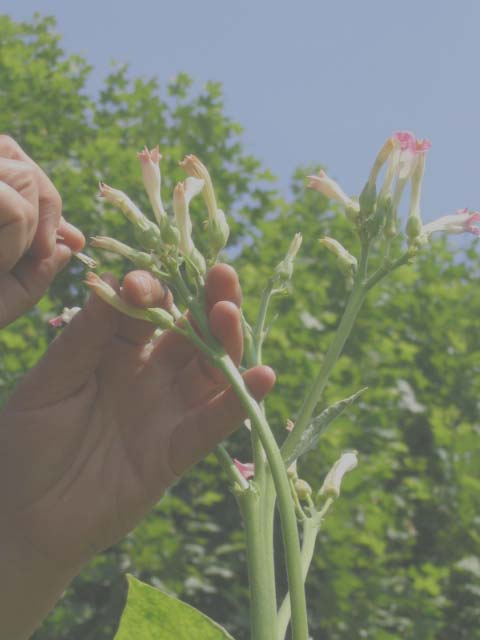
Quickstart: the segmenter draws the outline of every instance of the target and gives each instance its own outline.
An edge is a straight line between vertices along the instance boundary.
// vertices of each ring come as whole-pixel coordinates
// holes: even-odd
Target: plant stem
[[[316,513],[311,517],[304,520],[303,536],[302,543],[301,555],[302,573],[305,582],[313,556],[316,540],[323,518],[333,502],[333,498],[328,498],[324,506],[321,511]],[[287,593],[278,612],[278,616],[277,620],[278,624],[277,636],[278,640],[284,640],[290,619],[290,601],[289,594]]]
[[[367,291],[365,284],[369,248],[368,244],[363,244],[358,270],[350,296],[336,333],[322,363],[320,370],[301,407],[294,428],[290,433],[282,447],[282,455],[284,459],[288,458],[298,444],[304,431],[311,421],[313,413],[319,401],[330,376],[331,372],[339,357],[365,299]]]
[[[250,598],[251,640],[270,640],[276,636],[276,624],[277,620],[276,609],[275,583],[271,581],[269,574],[264,571],[265,551],[265,541],[262,527],[263,523],[262,504],[254,481],[248,489],[237,494],[245,525]]]
[[[226,354],[215,359],[215,363],[224,373],[243,404],[252,422],[252,427],[256,429],[258,433],[267,456],[277,494],[281,521],[292,612],[292,640],[307,640],[308,630],[305,595],[300,558],[300,547],[295,513],[287,473],[279,449],[263,413],[255,400],[251,397],[239,372],[231,360]],[[257,535],[262,535],[261,531],[257,531]]]
[[[313,557],[316,539],[319,528],[318,524],[312,518],[308,518],[304,522],[303,536],[301,554],[302,576],[305,581],[310,564]],[[278,628],[276,637],[280,640],[284,640],[290,620],[291,610],[289,593],[287,593],[278,612],[277,619]]]

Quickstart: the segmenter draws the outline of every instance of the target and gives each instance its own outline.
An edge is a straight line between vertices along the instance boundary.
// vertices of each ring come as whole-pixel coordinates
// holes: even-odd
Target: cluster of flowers
[[[445,232],[449,234],[455,234],[467,232],[480,237],[480,212],[462,208],[452,214],[446,215],[426,224],[422,221],[420,209],[421,188],[425,167],[426,154],[432,145],[429,140],[416,138],[411,132],[401,131],[395,133],[385,142],[378,155],[372,169],[369,179],[360,199],[349,197],[339,185],[323,171],[308,177],[308,187],[316,190],[326,197],[343,205],[352,220],[358,220],[361,209],[363,195],[367,205],[371,205],[375,199],[377,210],[381,209],[384,213],[384,235],[392,237],[397,234],[397,221],[399,205],[406,185],[411,179],[411,191],[409,212],[406,227],[406,233],[410,249],[414,251],[425,245],[434,232]],[[325,246],[336,255],[347,270],[355,267],[356,261],[339,243],[327,237],[324,241]],[[377,197],[376,193],[376,181],[383,165],[387,163],[384,180]]]

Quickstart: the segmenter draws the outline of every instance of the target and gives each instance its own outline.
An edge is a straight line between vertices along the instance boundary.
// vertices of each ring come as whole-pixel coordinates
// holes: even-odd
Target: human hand
[[[61,218],[62,204],[59,194],[47,176],[13,139],[0,134],[0,329],[10,323],[35,304],[43,295],[58,271],[66,265],[73,251],[79,251],[85,242],[81,232]],[[61,243],[56,242],[57,233],[63,238]]]
[[[145,516],[170,484],[237,427],[245,416],[239,400],[221,377],[189,341],[173,332],[166,332],[152,344],[153,325],[128,318],[93,296],[51,345],[46,355],[22,381],[0,417],[0,497],[5,525],[59,567],[79,567],[94,554],[122,538]],[[239,308],[241,294],[236,272],[226,265],[217,265],[209,273],[206,292],[211,331],[237,363],[241,360],[242,336]],[[172,296],[147,272],[132,272],[125,277],[121,293],[129,303],[144,307],[170,307]],[[274,373],[267,367],[256,367],[243,375],[253,395],[258,399],[264,396],[274,384]]]

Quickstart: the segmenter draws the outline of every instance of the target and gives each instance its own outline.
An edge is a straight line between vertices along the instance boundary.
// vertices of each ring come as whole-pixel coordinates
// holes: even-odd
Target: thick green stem
[[[343,348],[365,299],[367,291],[365,284],[368,256],[368,245],[364,245],[355,282],[342,318],[334,338],[326,354],[319,372],[304,401],[296,420],[294,429],[290,433],[282,448],[283,459],[287,459],[297,446],[305,429],[309,424],[326,385],[333,368],[342,352]]]
[[[305,595],[300,558],[300,547],[296,520],[293,502],[291,498],[288,478],[280,452],[263,413],[255,400],[251,397],[239,372],[231,360],[226,354],[215,359],[215,364],[222,370],[240,399],[251,419],[253,428],[257,430],[268,459],[278,499],[286,561],[287,574],[291,599],[292,617],[292,640],[307,640],[308,630]]]
[[[265,553],[265,543],[263,533],[263,525],[262,502],[253,482],[247,491],[238,492],[238,499],[245,524],[250,597],[251,640],[270,640],[276,636],[276,624],[277,620],[276,607],[275,583],[271,581],[269,573],[264,571]]]
[[[313,516],[304,520],[303,536],[302,543],[301,556],[302,572],[304,581],[306,580],[311,562],[313,558],[316,540],[323,519],[333,502],[333,498],[328,498],[320,512],[316,512]],[[289,594],[287,593],[278,612],[278,625],[277,636],[278,640],[284,640],[290,619],[291,610]]]

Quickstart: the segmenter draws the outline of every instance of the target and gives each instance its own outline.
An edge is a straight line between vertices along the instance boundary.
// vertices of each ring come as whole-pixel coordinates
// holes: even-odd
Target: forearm
[[[0,573],[2,577],[0,584],[0,638],[11,640],[28,640],[59,599],[66,588],[77,572],[73,570],[60,569],[32,549],[20,544],[18,540],[7,537],[0,530]]]

